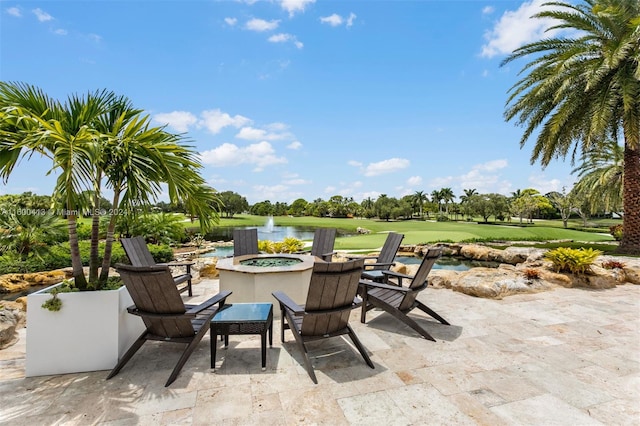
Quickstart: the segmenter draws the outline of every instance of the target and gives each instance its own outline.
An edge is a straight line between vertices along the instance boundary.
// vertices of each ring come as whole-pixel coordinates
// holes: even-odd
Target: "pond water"
[[[240,264],[245,266],[266,267],[276,267],[289,266],[303,262],[301,259],[284,257],[272,257],[270,258],[255,258],[244,260],[239,262]]]
[[[257,227],[258,231],[258,239],[260,240],[281,241],[288,237],[292,237],[301,240],[312,240],[314,236],[315,228],[311,228],[288,226],[274,226],[270,228],[265,226],[261,227]],[[209,241],[231,241],[233,238],[233,233],[234,229],[247,229],[256,228],[255,226],[253,227],[218,227],[204,236]]]

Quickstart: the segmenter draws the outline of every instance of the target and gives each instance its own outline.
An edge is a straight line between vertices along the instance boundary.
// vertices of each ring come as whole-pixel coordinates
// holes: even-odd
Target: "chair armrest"
[[[395,262],[385,263],[380,263],[374,262],[376,263],[365,263],[364,265],[365,271],[367,267],[374,267],[385,266],[392,267],[390,266],[395,266]]]
[[[390,290],[402,292],[410,292],[416,290],[405,287],[401,287],[401,286],[378,283],[371,281],[364,280],[360,280],[358,283],[364,287],[365,291],[370,287]]]
[[[277,291],[272,293],[273,297],[283,306],[292,311],[297,315],[301,315],[305,313],[304,308],[299,305],[283,292],[281,291]]]
[[[165,318],[169,319],[176,318],[195,317],[195,314],[188,311],[184,313],[177,313],[173,314],[169,313],[154,313],[140,310],[134,305],[127,308],[128,313],[134,315],[142,317],[153,318],[158,319]]]
[[[368,256],[350,255],[346,255],[345,257],[350,260],[357,259],[366,259],[364,260],[371,259],[376,259],[379,257],[377,256]]]
[[[195,264],[197,262],[189,261],[186,261],[182,262],[174,262],[162,263],[158,263],[158,265],[175,266],[191,266]]]
[[[207,309],[216,304],[220,303],[220,306],[224,305],[226,299],[233,291],[223,291],[202,303],[198,305],[193,307],[185,313],[189,315],[193,315],[203,310]]]

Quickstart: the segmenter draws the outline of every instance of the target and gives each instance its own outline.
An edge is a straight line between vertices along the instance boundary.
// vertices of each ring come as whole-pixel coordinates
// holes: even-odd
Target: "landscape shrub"
[[[39,256],[31,255],[24,261],[16,252],[6,252],[0,256],[0,274],[15,273],[26,273],[46,271],[65,268],[71,266],[71,260],[69,244],[67,241],[50,247],[48,251]],[[148,247],[154,259],[158,263],[165,263],[174,260],[173,250],[167,245],[157,245],[149,244]],[[111,267],[118,263],[130,263],[124,251],[119,243],[115,242],[112,247]],[[83,265],[88,266],[89,262],[90,241],[79,241],[79,247]],[[104,243],[101,242],[99,248],[100,262],[104,253]]]
[[[623,226],[622,224],[618,224],[609,227],[610,234],[613,236],[616,241],[621,241],[623,233]]]
[[[605,269],[622,269],[626,266],[625,263],[615,260],[607,260],[602,263],[602,267]]]
[[[445,214],[438,214],[436,218],[436,221],[439,222],[446,222],[450,221],[449,217]]]
[[[540,278],[540,275],[539,270],[532,268],[527,268],[523,270],[523,273],[526,279],[531,280]]]
[[[275,242],[268,240],[260,240],[258,243],[258,247],[259,251],[267,253],[292,253],[303,250],[304,245],[302,241],[292,237],[286,237],[280,242]]]
[[[595,250],[590,248],[586,249],[582,248],[578,249],[574,249],[565,247],[560,247],[546,253],[545,257],[553,263],[556,272],[569,272],[575,274],[582,274],[590,271],[590,267],[598,256],[602,254],[600,250]]]

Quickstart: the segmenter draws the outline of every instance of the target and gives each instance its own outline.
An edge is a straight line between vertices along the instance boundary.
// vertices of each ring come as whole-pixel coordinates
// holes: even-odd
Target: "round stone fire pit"
[[[296,302],[300,304],[305,303],[314,262],[317,260],[314,256],[306,255],[276,254],[258,254],[219,259],[216,267],[219,271],[220,291],[229,290],[233,292],[227,300],[231,303],[276,303],[271,293],[278,290],[284,292]],[[280,310],[274,305],[274,317],[280,317]]]

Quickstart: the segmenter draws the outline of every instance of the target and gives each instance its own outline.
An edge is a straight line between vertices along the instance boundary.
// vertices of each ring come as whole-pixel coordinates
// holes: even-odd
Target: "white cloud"
[[[88,35],[89,39],[93,40],[95,42],[100,42],[102,39],[102,37],[96,34],[91,33],[89,34]]]
[[[37,17],[38,21],[43,22],[49,21],[54,19],[51,15],[45,12],[41,9],[37,8],[32,10],[32,11],[36,17]]]
[[[237,22],[237,18],[225,17],[227,18],[224,18],[225,23],[230,26],[235,26]]]
[[[418,176],[412,176],[407,180],[407,184],[411,186],[417,186],[421,185],[423,180],[422,177]]]
[[[16,7],[10,7],[6,9],[6,12],[10,15],[16,17],[22,17],[22,14],[20,8]]]
[[[287,159],[283,157],[278,157],[275,153],[275,151],[270,143],[264,141],[256,144],[252,144],[245,147],[240,147],[234,144],[225,143],[214,149],[202,152],[200,155],[204,164],[220,167],[241,165],[246,164],[254,165],[254,171],[262,171],[265,167],[274,165],[287,163]]]
[[[54,34],[59,35],[66,35],[68,34],[67,30],[63,29],[56,29],[55,31],[54,29]]]
[[[351,12],[348,18],[347,19],[346,23],[346,27],[350,27],[352,26],[355,19],[356,19],[357,15],[352,12]]]
[[[373,176],[377,176],[383,174],[392,173],[405,168],[409,167],[410,161],[406,159],[396,158],[390,158],[392,159],[385,160],[367,165],[364,170],[364,175],[369,177]]]
[[[271,141],[275,140],[292,139],[293,135],[288,132],[269,132],[265,130],[252,127],[243,127],[238,133],[235,137],[240,139],[249,140],[266,140]]]
[[[153,117],[154,121],[165,124],[179,132],[187,132],[191,126],[197,124],[197,117],[189,112],[183,111],[174,111],[169,113],[161,113],[157,114]]]
[[[484,163],[473,166],[474,170],[486,171],[487,172],[494,172],[498,170],[506,168],[508,165],[508,161],[505,159],[497,159],[499,160],[494,160]]]
[[[482,14],[485,15],[492,14],[495,10],[496,9],[492,6],[485,6],[482,10]]]
[[[515,11],[506,11],[492,29],[486,32],[484,36],[487,41],[482,47],[481,56],[490,58],[500,54],[510,54],[514,50],[526,44],[539,40],[544,36],[545,30],[549,28],[552,24],[553,20],[549,19],[532,19],[531,17],[545,9],[541,6],[548,0],[533,0],[525,2]]]
[[[339,26],[346,23],[346,27],[352,27],[353,23],[357,16],[353,13],[350,13],[349,17],[345,19],[340,15],[335,13],[325,17],[320,17],[319,19],[321,23],[330,25],[334,27]]]
[[[298,49],[300,49],[304,46],[303,43],[298,41],[296,37],[296,36],[286,33],[280,33],[270,36],[268,39],[269,42],[276,43],[292,42]]]
[[[202,120],[200,120],[198,124],[208,129],[211,133],[216,134],[220,132],[225,127],[231,126],[239,128],[252,122],[249,118],[239,115],[231,116],[227,113],[223,113],[220,109],[216,109],[212,110],[206,110],[201,113]]]
[[[349,162],[348,160],[348,165],[355,167],[360,167],[364,164],[362,163],[354,160],[350,160]]]
[[[284,181],[285,184],[290,185],[308,185],[312,183],[311,181],[300,178],[294,178],[296,179],[291,179]]]
[[[528,177],[528,181],[531,185],[529,186],[536,189],[542,194],[545,194],[554,191],[561,192],[563,186],[566,186],[566,183],[564,183],[559,179],[547,179],[544,174],[534,174]]]
[[[324,188],[324,193],[329,194],[334,194],[337,189],[335,186],[328,186]]]
[[[288,145],[287,146],[288,149],[297,150],[301,148],[303,146],[302,143],[296,140]]]
[[[260,32],[273,30],[278,27],[280,21],[278,20],[267,21],[262,19],[254,18],[246,22],[245,27],[248,30]]]
[[[327,24],[331,26],[338,26],[342,24],[343,22],[343,18],[339,15],[335,13],[331,15],[324,17],[320,17],[320,22],[323,23]]]
[[[307,5],[315,3],[316,0],[280,0],[280,4],[282,8],[288,12],[290,17],[294,16],[294,14],[300,12],[304,12]]]

